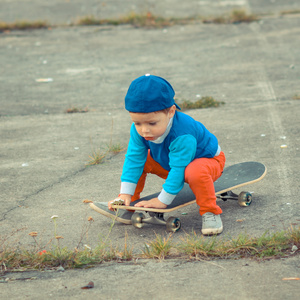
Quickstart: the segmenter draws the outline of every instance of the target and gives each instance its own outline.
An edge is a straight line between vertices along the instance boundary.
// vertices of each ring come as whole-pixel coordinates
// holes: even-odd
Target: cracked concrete
[[[128,144],[130,119],[123,107],[123,98],[132,79],[146,73],[156,74],[167,78],[174,86],[178,103],[184,99],[196,100],[198,96],[210,95],[226,104],[218,109],[192,110],[187,113],[204,123],[218,138],[227,159],[227,165],[250,160],[263,162],[269,170],[266,179],[248,188],[255,193],[253,204],[247,209],[239,208],[235,202],[220,202],[223,212],[224,233],[218,238],[229,238],[243,232],[258,236],[268,231],[279,231],[300,223],[299,208],[299,101],[292,98],[299,93],[300,69],[299,65],[300,15],[276,16],[280,11],[299,8],[296,1],[214,1],[215,7],[208,1],[172,2],[173,15],[196,13],[200,2],[203,10],[208,14],[232,9],[233,5],[221,6],[226,2],[257,12],[275,13],[274,17],[250,24],[228,25],[198,24],[159,29],[137,29],[129,26],[79,27],[59,27],[48,30],[0,33],[0,69],[5,71],[0,73],[0,202],[0,231],[2,236],[16,229],[23,229],[11,239],[18,245],[30,247],[34,244],[28,232],[37,231],[41,243],[45,244],[52,238],[54,227],[50,216],[58,215],[58,233],[64,237],[63,244],[71,249],[77,245],[88,217],[92,216],[95,220],[88,236],[82,241],[93,247],[110,232],[111,221],[91,210],[81,202],[86,198],[95,201],[108,201],[118,194],[125,151],[108,159],[101,165],[84,167],[94,149],[106,150],[109,143]],[[37,280],[11,281],[1,284],[0,297],[6,299],[53,297],[82,299],[99,293],[107,299],[167,298],[193,298],[208,295],[213,299],[296,299],[299,281],[281,281],[285,277],[299,277],[299,255],[293,258],[260,263],[242,260],[235,261],[191,262],[175,267],[179,263],[145,261],[142,265],[128,264],[105,264],[89,270],[24,274]],[[46,4],[39,1],[23,2],[17,6],[15,0],[0,1],[0,19],[10,21],[21,17],[35,19],[31,13],[54,23],[60,23],[82,14],[80,1],[56,1]],[[114,245],[124,246],[124,235],[128,234],[128,242],[138,254],[146,242],[154,239],[156,233],[166,236],[165,227],[146,226],[141,230],[116,223],[109,237]],[[196,207],[190,206],[178,211],[183,229],[173,237],[175,243],[194,230],[200,233],[201,223]],[[137,1],[126,2],[110,1],[102,12],[108,17],[129,12],[131,4],[137,6]],[[161,188],[162,181],[149,176],[144,194],[155,192]],[[167,16],[170,1],[143,2]],[[66,114],[65,110],[73,106],[83,108],[88,106],[90,112],[79,114]],[[97,1],[86,1],[84,14],[93,13]],[[136,273],[140,274],[141,291],[136,293],[131,284],[136,278]],[[88,292],[79,288],[92,279],[96,287]],[[118,289],[113,289],[106,281],[118,278]],[[52,78],[53,82],[36,82],[41,78]],[[5,274],[9,279],[20,275]],[[62,10],[60,4],[73,9]]]

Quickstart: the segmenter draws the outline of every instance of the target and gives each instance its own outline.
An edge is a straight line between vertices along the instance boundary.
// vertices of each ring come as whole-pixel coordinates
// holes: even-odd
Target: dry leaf
[[[93,201],[86,199],[82,201],[84,202],[82,203],[93,203]]]
[[[89,289],[94,288],[94,284],[91,280],[86,286],[80,288],[83,289]]]
[[[30,232],[29,235],[33,237],[35,237],[39,234],[36,232]]]

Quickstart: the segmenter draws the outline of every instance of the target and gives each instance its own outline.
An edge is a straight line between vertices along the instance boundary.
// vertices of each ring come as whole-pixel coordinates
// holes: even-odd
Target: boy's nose
[[[149,132],[149,127],[147,126],[143,126],[142,129],[142,133],[146,133]]]

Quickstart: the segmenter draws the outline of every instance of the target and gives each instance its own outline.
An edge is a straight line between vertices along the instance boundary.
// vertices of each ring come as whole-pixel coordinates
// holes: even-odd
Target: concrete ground
[[[300,75],[300,14],[279,15],[280,11],[300,9],[299,1],[188,1],[132,1],[84,1],[52,1],[46,4],[42,1],[20,1],[0,0],[0,20],[10,22],[20,19],[46,19],[52,24],[66,24],[78,16],[93,15],[104,18],[117,17],[133,10],[139,13],[149,10],[156,14],[170,16],[216,15],[234,8],[243,8],[254,13],[269,13],[261,21],[249,24],[229,25],[197,24],[159,29],[137,29],[129,26],[77,27],[56,27],[48,30],[26,31],[14,31],[0,34],[0,134],[1,138],[0,149],[0,236],[11,235],[9,241],[17,246],[30,247],[34,244],[28,232],[37,231],[40,244],[45,244],[53,237],[54,225],[50,216],[57,215],[57,233],[64,237],[62,244],[72,249],[80,243],[95,247],[101,238],[108,237],[113,245],[123,247],[126,233],[129,246],[138,254],[146,243],[155,239],[155,234],[167,236],[164,227],[146,226],[142,230],[116,223],[111,230],[111,221],[91,210],[82,200],[107,201],[117,196],[125,151],[106,160],[104,164],[88,167],[84,166],[95,148],[105,150],[110,143],[126,145],[129,138],[130,118],[124,109],[123,100],[130,82],[138,76],[149,73],[165,77],[175,87],[177,103],[185,99],[195,100],[200,96],[212,96],[226,104],[218,108],[186,111],[190,115],[200,121],[216,135],[227,158],[227,165],[250,160],[263,162],[269,170],[265,179],[249,188],[254,194],[253,204],[247,208],[241,208],[234,202],[222,202],[224,231],[220,239],[234,237],[243,231],[257,237],[266,232],[280,231],[300,224],[299,177],[300,101],[292,98],[300,93],[299,83]],[[163,299],[167,297],[192,299],[207,296],[213,299],[296,299],[299,292],[299,281],[286,281],[282,278],[300,277],[299,255],[292,258],[259,262],[248,260],[185,261],[171,260],[160,262],[143,260],[119,264],[110,262],[88,270],[55,271],[5,274],[3,278],[19,279],[1,284],[0,299],[75,298],[96,297],[106,299]],[[176,211],[182,222],[182,230],[173,236],[174,244],[187,234],[194,231],[200,234],[201,222],[196,205]],[[160,191],[162,181],[150,176],[144,194]],[[65,110],[72,107],[88,108],[90,112],[79,114],[66,114]],[[82,234],[90,215],[94,220],[87,236]],[[80,290],[90,280],[94,281],[95,289]],[[49,83],[38,81],[50,77]]]

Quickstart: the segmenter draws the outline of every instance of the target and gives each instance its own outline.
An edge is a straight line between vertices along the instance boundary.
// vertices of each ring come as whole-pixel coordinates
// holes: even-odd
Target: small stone
[[[57,267],[56,271],[63,272],[66,270],[61,266],[60,266],[58,267]]]

